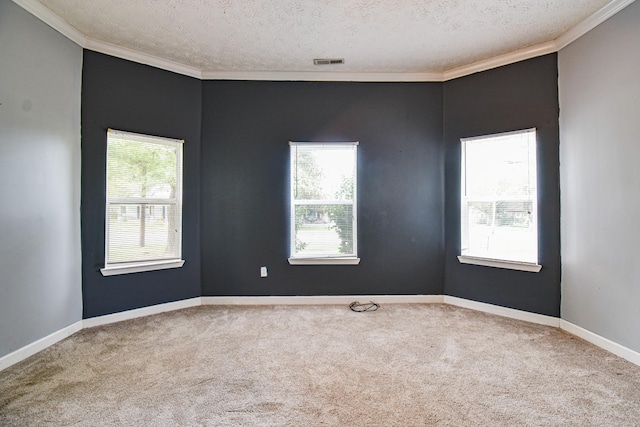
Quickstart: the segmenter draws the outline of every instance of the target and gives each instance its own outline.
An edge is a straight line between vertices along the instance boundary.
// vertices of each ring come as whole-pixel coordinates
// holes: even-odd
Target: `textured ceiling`
[[[441,72],[555,39],[606,5],[611,0],[37,0],[87,37],[206,71],[317,71],[411,73]],[[345,58],[345,64],[319,67],[313,65],[313,58]]]

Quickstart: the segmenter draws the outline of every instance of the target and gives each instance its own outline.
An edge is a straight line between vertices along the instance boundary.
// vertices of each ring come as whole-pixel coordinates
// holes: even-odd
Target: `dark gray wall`
[[[82,264],[84,318],[92,317],[167,302],[200,296],[200,158],[201,100],[201,82],[196,79],[85,50],[82,83]],[[160,136],[184,139],[183,258],[186,262],[182,268],[105,277],[98,271],[104,264],[106,133],[108,128]]]
[[[80,110],[82,49],[9,0],[0,0],[0,198],[1,202],[0,215],[0,357],[81,320],[82,307],[80,265]]]
[[[87,51],[83,77],[83,275],[85,318],[194,296],[400,294],[446,294],[554,316],[559,314],[560,295],[557,72],[556,55],[545,56],[443,83],[386,83],[201,81]],[[104,256],[104,202],[105,132],[108,127],[185,139],[185,268],[103,278],[99,272]],[[530,273],[458,264],[460,175],[459,138],[526,128],[538,128],[539,176],[539,220],[541,273]],[[359,266],[290,266],[287,261],[289,249],[289,141],[359,141],[359,254],[362,260]],[[269,266],[269,278],[259,278],[259,266]]]
[[[445,217],[446,241],[444,294],[552,316],[559,316],[560,300],[560,209],[558,144],[558,125],[557,54],[551,54],[449,81],[444,84],[444,131],[446,148],[445,179]],[[460,252],[460,138],[503,132],[533,127],[537,128],[539,261],[543,267],[539,274],[480,266],[460,264],[456,257]]]
[[[443,294],[443,198],[442,83],[350,83],[205,81],[203,85],[202,204],[202,295],[334,295],[357,294]],[[289,140],[298,141],[358,141],[358,245],[361,262],[358,266],[289,266]],[[259,278],[259,268],[263,265],[269,266],[269,278]]]
[[[635,2],[561,51],[559,55],[560,122],[561,130],[562,238],[563,277],[562,282],[562,318],[572,323],[636,351],[640,351],[640,270],[637,265],[638,237],[640,233],[640,169],[637,164],[640,147],[640,2]]]

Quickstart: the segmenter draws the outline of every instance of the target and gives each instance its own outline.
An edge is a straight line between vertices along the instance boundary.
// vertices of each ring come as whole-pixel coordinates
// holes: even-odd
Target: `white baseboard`
[[[558,328],[560,325],[560,319],[555,317],[538,314],[504,307],[460,298],[451,296],[444,296],[444,303],[496,315],[524,321]]]
[[[83,329],[83,321],[79,321],[38,340],[19,349],[0,358],[0,371],[5,369],[41,351]]]
[[[171,311],[202,305],[200,297],[160,304],[122,312],[101,316],[85,319],[83,321],[83,328],[89,328],[112,323],[138,318],[161,313]]]
[[[343,296],[270,296],[234,297],[199,297],[121,312],[82,320],[49,335],[0,358],[0,371],[5,369],[35,354],[83,329],[185,308],[203,305],[325,305],[348,304],[357,300],[362,303],[371,301],[382,304],[395,304],[418,303],[422,304],[443,303],[505,317],[562,329],[635,364],[640,366],[640,353],[623,346],[562,319],[450,296],[442,295],[347,295]]]
[[[362,303],[372,301],[378,303],[385,303],[390,304],[399,303],[443,303],[443,295],[345,295],[343,296],[240,296],[218,297],[202,297],[202,305],[337,305],[342,304],[347,305],[354,301],[358,301]]]
[[[560,322],[560,328],[563,330],[581,338],[630,362],[640,366],[640,353],[621,345],[565,320],[561,319]]]

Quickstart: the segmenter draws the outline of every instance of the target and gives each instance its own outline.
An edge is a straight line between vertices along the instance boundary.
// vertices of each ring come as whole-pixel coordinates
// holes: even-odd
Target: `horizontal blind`
[[[357,142],[341,143],[313,143],[291,142],[291,149],[291,256],[301,258],[357,256],[357,205],[356,201],[357,191]]]
[[[107,186],[105,266],[124,263],[176,259],[181,258],[181,227],[182,169],[182,140],[173,139],[136,134],[121,131],[109,130],[107,136]]]
[[[487,136],[462,139],[462,168],[461,255],[503,260],[538,263],[537,222],[536,134],[535,129],[526,130]]]

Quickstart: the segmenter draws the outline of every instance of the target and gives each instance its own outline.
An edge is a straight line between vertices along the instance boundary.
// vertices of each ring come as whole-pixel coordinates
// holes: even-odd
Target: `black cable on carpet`
[[[366,303],[362,303],[362,304],[357,301],[353,301],[349,306],[350,309],[355,312],[361,312],[376,311],[380,306],[379,304],[372,302]]]

